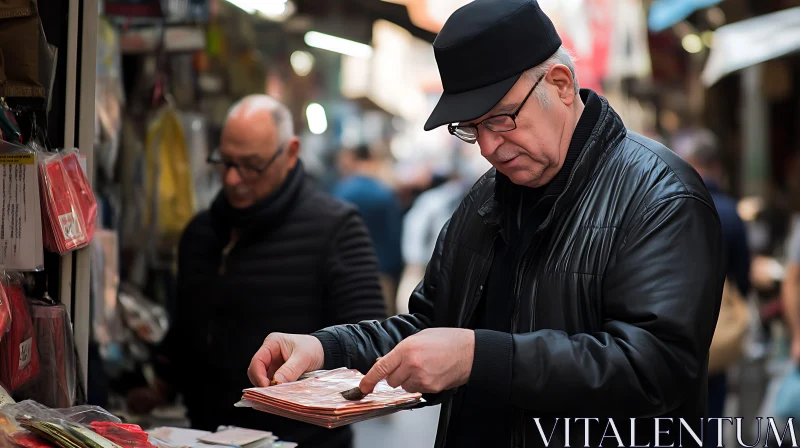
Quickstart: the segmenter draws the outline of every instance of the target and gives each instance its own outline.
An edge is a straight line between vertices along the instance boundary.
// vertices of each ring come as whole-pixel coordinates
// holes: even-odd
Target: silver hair
[[[578,94],[579,90],[579,85],[577,75],[575,70],[574,57],[570,51],[562,45],[558,50],[543,63],[524,72],[524,76],[528,78],[532,84],[536,82],[550,70],[554,66],[558,64],[566,66],[572,74],[575,93]],[[550,107],[551,103],[551,99],[546,90],[537,88],[534,93],[542,108],[546,109]]]
[[[226,119],[235,115],[244,114],[245,117],[251,114],[262,111],[267,111],[271,113],[277,131],[278,143],[282,144],[291,138],[295,136],[292,114],[288,108],[273,97],[262,94],[255,94],[244,97],[233,105],[229,110]]]

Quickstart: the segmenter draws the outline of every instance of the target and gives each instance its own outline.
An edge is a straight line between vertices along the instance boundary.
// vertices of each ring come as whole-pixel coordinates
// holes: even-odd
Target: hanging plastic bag
[[[61,154],[51,154],[40,158],[39,164],[42,201],[44,236],[45,247],[50,251],[62,254],[87,246],[90,240],[81,205],[83,201],[80,197],[81,193],[77,190],[70,179],[67,169],[63,163]]]
[[[40,367],[38,376],[33,380],[21,388],[20,394],[51,408],[68,408],[74,403],[76,395],[75,354],[71,325],[66,309],[63,305],[53,305],[38,301],[34,301],[31,305],[31,315],[37,343]]]
[[[84,228],[89,242],[92,240],[97,222],[97,203],[94,194],[84,171],[80,164],[78,154],[74,149],[69,149],[62,152],[61,162],[65,169],[73,188],[76,193],[83,219]]]
[[[0,342],[0,380],[6,387],[8,391],[13,393],[21,386],[36,377],[39,372],[39,360],[35,332],[33,326],[28,302],[26,298],[21,284],[18,279],[12,278],[5,286],[12,312],[12,320],[11,329]]]

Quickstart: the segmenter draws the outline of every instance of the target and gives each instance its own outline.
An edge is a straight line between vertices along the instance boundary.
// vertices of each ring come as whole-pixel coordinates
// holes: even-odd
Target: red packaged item
[[[9,304],[9,300],[4,287],[1,283],[0,286],[0,340],[1,342],[6,332],[7,333],[10,329],[12,320],[11,311]]]
[[[139,425],[96,421],[89,425],[94,432],[119,445],[124,448],[156,448],[149,442],[149,436]]]
[[[67,408],[73,405],[76,394],[74,344],[72,338],[72,330],[66,308],[62,305],[52,305],[37,301],[33,301],[30,305],[31,316],[38,350],[39,362],[39,375],[19,390],[20,395],[51,408]]]
[[[10,436],[15,446],[26,448],[50,448],[55,447],[50,442],[46,441],[31,433],[26,431],[20,431],[10,435]]]
[[[5,285],[11,308],[12,316],[11,329],[0,342],[0,381],[5,385],[9,392],[13,392],[21,386],[37,376],[39,372],[39,360],[35,334],[28,303],[21,284],[14,282]]]
[[[97,219],[97,205],[95,197],[84,171],[80,164],[78,154],[74,151],[69,151],[63,155],[61,162],[65,169],[68,177],[77,196],[81,211],[83,215],[83,223],[85,232],[89,243],[92,239]]]
[[[48,250],[62,254],[87,246],[89,242],[81,208],[81,201],[70,180],[60,154],[55,154],[43,158],[40,163],[40,182],[42,198],[44,243]]]

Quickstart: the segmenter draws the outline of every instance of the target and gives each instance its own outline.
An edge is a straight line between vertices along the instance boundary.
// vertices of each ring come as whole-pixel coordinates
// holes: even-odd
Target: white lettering
[[[585,430],[585,443],[584,448],[589,448],[589,438],[590,440],[589,431],[589,421],[592,420],[599,422],[599,418],[575,418],[575,421],[584,420]]]
[[[793,424],[793,418],[789,418],[787,424],[784,428],[784,430],[779,439],[778,436],[778,432],[775,423],[774,418],[770,417],[768,419],[769,425],[766,436],[765,443],[765,448],[769,442],[769,429],[771,428],[780,447],[783,443],[783,440],[786,434],[786,430],[789,429],[792,441],[792,447],[797,447],[798,446],[794,429]]]
[[[633,448],[646,448],[650,447],[650,442],[648,441],[647,445],[636,445],[636,433],[635,435],[636,427],[636,418],[630,418],[631,422],[631,443],[630,447]]]
[[[545,434],[541,425],[540,418],[534,418],[535,423],[545,446],[545,447],[549,447],[551,441],[559,420],[559,418],[556,418],[554,425],[549,438],[545,438]]]
[[[570,448],[570,426],[569,428],[570,423],[570,419],[566,417],[565,422],[565,448]]]
[[[717,447],[719,448],[723,448],[722,441],[722,421],[725,420],[729,421],[731,424],[733,423],[732,418],[709,418],[708,421],[710,422],[713,420],[717,420],[718,443]]]
[[[669,435],[669,431],[668,428],[665,432],[660,430],[660,424],[661,420],[668,420],[670,423],[674,420],[671,418],[655,418],[655,443],[654,447],[661,447],[660,440],[660,435],[663,434]],[[669,448],[674,447],[674,442],[670,445],[664,445],[663,448]]]
[[[756,446],[760,442],[761,434],[761,422],[762,418],[757,416],[758,424],[758,440],[754,444],[750,445],[745,444],[742,439],[742,418],[740,417],[735,419],[736,421],[736,429],[737,439],[739,446],[748,448],[752,448]]]
[[[613,419],[609,418],[603,435],[600,442],[601,447],[605,438],[616,438],[619,448],[624,448],[624,445],[619,434],[614,422]],[[610,426],[613,431],[614,435],[609,437],[607,434]]]
[[[700,447],[703,445],[702,440],[704,423],[702,418],[700,428],[701,432],[699,438],[698,436],[687,422],[682,418],[680,418],[681,427],[687,429],[697,445],[696,446]],[[679,436],[679,446],[682,448],[683,444],[682,439],[683,432],[681,429]]]

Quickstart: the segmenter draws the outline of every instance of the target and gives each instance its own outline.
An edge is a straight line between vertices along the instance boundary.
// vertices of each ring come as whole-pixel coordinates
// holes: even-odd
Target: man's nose
[[[225,172],[224,181],[227,185],[232,186],[238,185],[243,181],[236,166],[228,166]]]
[[[481,126],[477,140],[477,143],[480,147],[481,151],[481,155],[485,158],[489,159],[503,143],[504,139],[499,133],[493,132]]]

